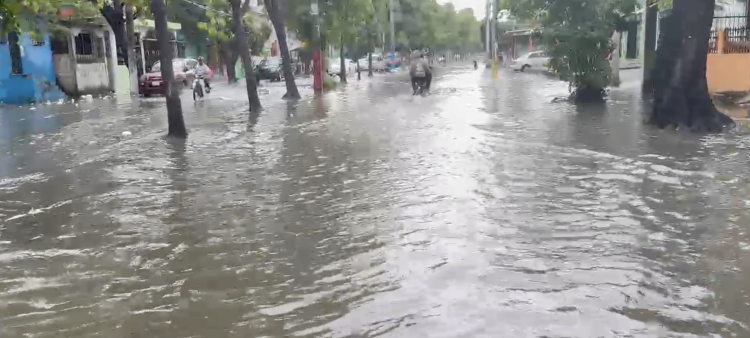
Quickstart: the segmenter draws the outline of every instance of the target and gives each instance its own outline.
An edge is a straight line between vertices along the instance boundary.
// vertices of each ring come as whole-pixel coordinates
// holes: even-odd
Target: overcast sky
[[[481,18],[485,17],[485,8],[486,0],[438,0],[438,2],[443,3],[452,2],[457,10],[465,8],[472,8],[476,17]]]

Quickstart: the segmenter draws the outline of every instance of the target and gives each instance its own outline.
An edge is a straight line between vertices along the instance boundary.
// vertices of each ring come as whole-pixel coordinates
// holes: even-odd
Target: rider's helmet
[[[201,56],[199,56],[197,60],[197,61],[202,62],[204,61],[204,58]]]

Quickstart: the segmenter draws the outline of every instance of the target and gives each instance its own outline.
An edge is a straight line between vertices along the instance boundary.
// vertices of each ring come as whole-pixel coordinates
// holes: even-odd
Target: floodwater
[[[160,98],[120,104],[113,100],[0,111],[0,337],[206,337],[548,337],[750,337],[750,222],[747,139],[742,135],[701,136],[655,130],[643,125],[637,83],[614,90],[607,106],[578,107],[549,101],[566,93],[567,85],[540,75],[502,72],[498,81],[491,81],[487,70],[464,65],[441,71],[430,97],[412,97],[406,84],[393,75],[361,80],[323,98],[293,104],[274,99],[284,88],[270,87],[265,110],[255,124],[248,124],[242,88],[217,88],[205,102],[182,101],[191,135],[185,143],[164,140],[166,114]]]

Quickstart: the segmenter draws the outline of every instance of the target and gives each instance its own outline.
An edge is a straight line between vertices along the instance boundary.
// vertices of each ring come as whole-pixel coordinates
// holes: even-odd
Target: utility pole
[[[493,0],[492,13],[491,36],[491,43],[493,79],[498,79],[498,52],[499,46],[497,43],[497,36],[496,38],[497,30],[499,0]]]
[[[395,29],[394,6],[394,0],[389,0],[389,4],[390,38],[390,47],[391,57],[390,55],[391,63],[391,67],[393,67],[395,59],[395,50],[396,46],[395,37]]]
[[[490,18],[491,18],[490,14],[491,0],[487,0],[487,4],[485,6],[486,12],[484,22],[484,49],[487,54],[487,61],[485,65],[489,66],[489,62],[491,62],[492,58],[492,47],[490,47]]]
[[[323,92],[323,79],[324,63],[323,54],[321,50],[320,23],[318,0],[311,0],[311,13],[314,19],[315,31],[313,45],[313,88],[315,92]]]

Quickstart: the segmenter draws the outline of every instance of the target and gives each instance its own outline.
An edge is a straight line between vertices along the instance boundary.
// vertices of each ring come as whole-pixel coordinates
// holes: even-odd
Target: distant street
[[[45,338],[126,337],[463,337],[512,338],[567,337],[750,337],[750,296],[748,210],[749,144],[743,135],[700,136],[656,130],[644,125],[638,80],[641,70],[623,70],[623,86],[612,90],[606,105],[578,107],[552,99],[567,95],[567,84],[545,75],[500,70],[499,79],[492,80],[490,70],[463,63],[437,68],[431,96],[413,97],[406,73],[357,78],[320,98],[312,98],[311,79],[299,79],[303,101],[285,102],[283,81],[262,87],[264,110],[254,123],[249,122],[244,84],[220,84],[202,101],[194,103],[187,90],[181,98],[190,135],[185,143],[163,140],[167,128],[164,98],[96,101],[0,109],[0,336]]]

